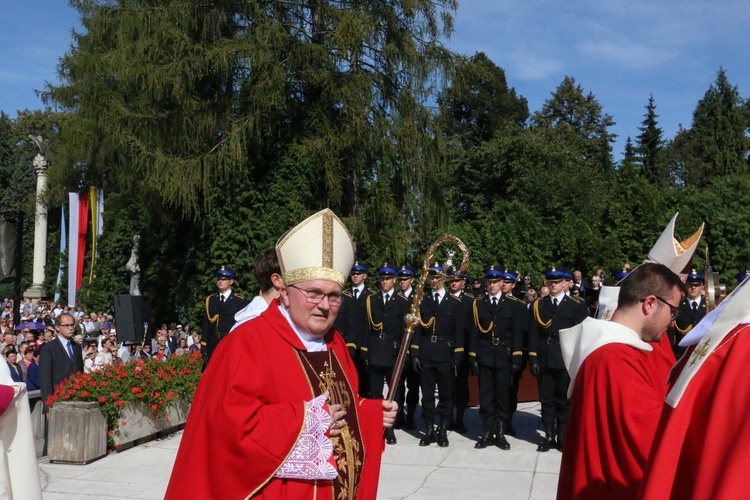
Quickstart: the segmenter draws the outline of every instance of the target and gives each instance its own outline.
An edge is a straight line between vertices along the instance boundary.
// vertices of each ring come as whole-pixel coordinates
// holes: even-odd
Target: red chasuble
[[[346,418],[351,435],[358,435],[357,441],[334,443],[334,454],[338,460],[344,455],[361,457],[357,472],[349,469],[353,465],[339,462],[340,484],[335,491],[339,498],[334,497],[334,481],[307,481],[275,478],[275,474],[289,455],[300,436],[305,413],[304,404],[322,393],[320,381],[310,376],[318,372],[306,365],[304,346],[279,311],[277,300],[261,316],[240,326],[219,344],[195,394],[166,495],[167,499],[315,498],[336,500],[348,498],[371,499],[376,498],[381,456],[384,449],[382,401],[359,398],[356,371],[341,335],[332,330],[324,337],[332,356],[336,385],[330,393],[348,401],[351,409]],[[352,455],[351,447],[362,448]]]
[[[638,489],[667,391],[667,381],[673,355],[659,344],[653,343],[654,351],[645,352],[625,344],[611,343],[599,347],[587,357],[581,366],[576,379],[566,433],[558,487],[558,499],[572,499],[635,498]]]
[[[639,497],[647,499],[732,499],[747,498],[750,494],[750,435],[747,425],[750,402],[750,385],[747,381],[747,368],[750,361],[750,325],[742,324],[732,329],[693,375],[675,408],[665,404]],[[697,354],[692,349],[680,363],[687,367]]]

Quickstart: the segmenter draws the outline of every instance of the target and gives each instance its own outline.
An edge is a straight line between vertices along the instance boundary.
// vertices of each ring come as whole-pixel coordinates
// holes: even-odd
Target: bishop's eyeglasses
[[[342,294],[339,292],[334,292],[327,294],[317,290],[310,290],[302,288],[296,285],[288,285],[289,288],[294,288],[300,291],[306,295],[307,302],[313,304],[318,304],[322,302],[324,298],[328,298],[329,305],[336,307],[340,306],[342,302]]]

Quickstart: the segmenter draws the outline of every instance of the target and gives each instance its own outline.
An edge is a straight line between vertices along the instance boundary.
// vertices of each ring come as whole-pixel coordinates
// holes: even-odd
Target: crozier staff
[[[354,257],[352,240],[343,223],[329,210],[323,210],[302,222],[280,239],[276,246],[284,283],[279,296],[261,316],[240,326],[217,347],[216,354],[221,361],[209,364],[196,393],[165,498],[352,498],[367,499],[376,497],[381,455],[384,447],[383,427],[391,427],[398,411],[395,402],[359,398],[356,371],[343,339],[332,327],[342,300],[342,289]],[[196,462],[204,464],[196,470]]]

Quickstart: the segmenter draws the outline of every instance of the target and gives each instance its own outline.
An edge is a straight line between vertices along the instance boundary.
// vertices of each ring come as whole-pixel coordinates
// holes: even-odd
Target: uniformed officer
[[[520,368],[522,353],[522,332],[525,314],[525,309],[511,293],[516,279],[512,272],[500,271],[491,265],[485,272],[486,294],[473,301],[469,348],[469,353],[473,373],[479,376],[480,414],[483,424],[483,432],[474,448],[481,449],[494,445],[505,450],[510,449],[510,445],[505,437],[505,432],[510,420],[510,390],[514,367]]]
[[[411,346],[412,363],[415,370],[420,373],[422,398],[422,412],[426,427],[425,435],[419,442],[419,446],[427,446],[435,440],[440,447],[448,447],[447,431],[451,421],[456,370],[464,354],[464,316],[460,301],[446,292],[444,285],[443,268],[438,265],[432,265],[430,278],[431,292],[423,300],[420,307],[421,322],[416,327]],[[437,385],[439,403],[435,405],[435,389]],[[437,417],[438,429],[433,428]]]
[[[206,363],[210,360],[214,350],[222,338],[228,334],[235,323],[234,315],[250,303],[240,294],[233,293],[232,287],[235,277],[235,273],[224,265],[216,271],[217,292],[206,297],[205,302],[205,312],[202,322],[202,339],[201,343],[204,348]]]
[[[419,375],[413,368],[412,363],[406,363],[403,369],[397,401],[400,409],[395,425],[396,428],[404,427],[408,430],[415,430],[415,413],[419,400],[420,380]],[[415,270],[407,264],[403,264],[397,271],[397,279],[399,287],[399,293],[408,301],[410,311],[415,291],[413,287],[413,283],[415,275]]]
[[[541,413],[545,436],[536,451],[545,452],[554,446],[561,451],[570,404],[567,394],[570,378],[565,368],[561,352],[559,332],[582,322],[589,314],[583,298],[566,296],[564,282],[565,272],[553,267],[545,273],[545,280],[550,291],[548,295],[535,301],[532,307],[532,315],[529,332],[529,363],[532,374],[538,378],[538,386],[541,405]]]
[[[694,269],[687,276],[686,281],[687,295],[681,302],[679,308],[679,313],[674,321],[675,337],[673,348],[676,357],[681,357],[686,348],[678,345],[682,338],[707,314],[707,307],[706,300],[704,296],[704,276]]]
[[[405,325],[404,319],[409,310],[409,304],[405,297],[394,289],[397,271],[394,266],[385,263],[377,272],[380,289],[380,293],[375,293],[366,297],[366,314],[362,350],[363,360],[368,371],[370,398],[383,398],[384,381],[390,383],[403,336]],[[393,445],[397,442],[393,429],[389,427],[386,431],[386,442]]]
[[[343,300],[339,313],[333,326],[344,338],[357,368],[359,381],[359,391],[361,397],[369,397],[368,377],[361,348],[363,343],[363,326],[365,322],[365,307],[367,297],[375,292],[369,289],[364,285],[368,270],[367,266],[359,261],[355,261],[352,267],[350,277],[352,287],[343,290]]]
[[[456,415],[453,421],[453,430],[463,434],[468,432],[464,422],[464,416],[469,400],[469,386],[470,364],[465,352],[463,358],[458,366],[455,384],[455,401]],[[460,274],[454,265],[447,272],[448,277],[446,281],[450,290],[450,294],[461,301],[464,314],[464,332],[463,336],[465,340],[469,338],[469,331],[471,323],[471,314],[474,297],[470,292],[466,291],[466,280],[467,276],[465,272]]]
[[[521,315],[522,337],[521,348],[513,351],[514,362],[512,366],[513,370],[511,380],[509,418],[505,430],[505,434],[512,436],[517,435],[512,423],[513,417],[517,409],[518,403],[518,398],[517,398],[523,371],[528,361],[528,349],[529,309],[525,299],[529,289],[524,294],[524,298],[521,298],[516,295],[515,290],[520,282],[517,273],[515,282],[510,282],[508,270],[505,268],[501,287],[501,291],[504,295],[513,300],[514,305],[517,310],[516,314]],[[520,355],[520,364],[518,361]]]

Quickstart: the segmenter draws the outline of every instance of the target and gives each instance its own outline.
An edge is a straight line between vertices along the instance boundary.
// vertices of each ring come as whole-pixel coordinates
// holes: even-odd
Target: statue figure
[[[141,295],[139,288],[140,266],[139,268],[138,257],[140,237],[138,234],[133,237],[133,246],[130,258],[124,267],[131,273],[130,282],[130,295],[139,296]]]

